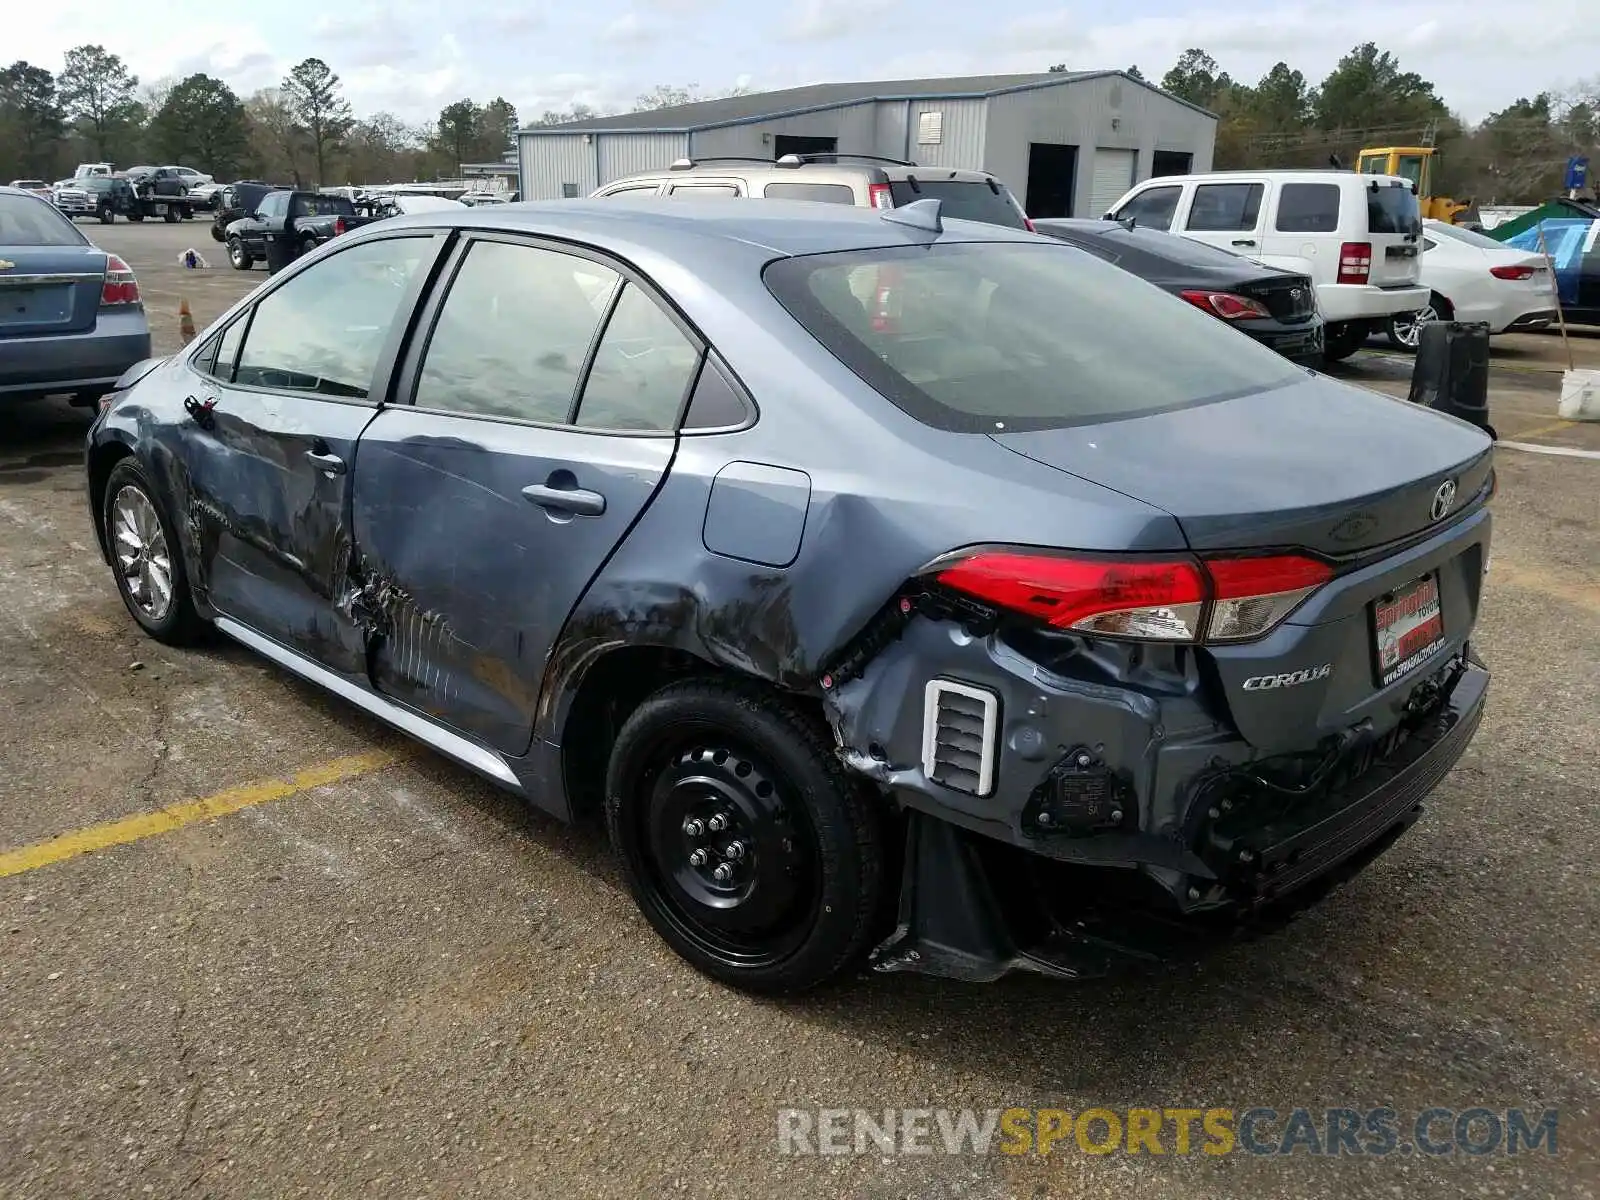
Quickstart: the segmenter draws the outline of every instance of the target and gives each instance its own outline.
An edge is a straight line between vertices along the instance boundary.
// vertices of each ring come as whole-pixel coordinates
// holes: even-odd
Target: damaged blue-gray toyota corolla
[[[741,988],[793,992],[857,965],[982,981],[1019,969],[1073,979],[1271,926],[1368,864],[1410,826],[1478,727],[1489,676],[1469,644],[1489,557],[1492,442],[1471,425],[1300,369],[1178,299],[1073,247],[1022,231],[943,219],[934,199],[883,212],[801,202],[541,202],[389,219],[328,244],[261,286],[178,355],[125,374],[87,439],[88,490],[103,550],[130,614],[152,637],[175,644],[216,629],[564,819],[602,813],[636,901],[661,937],[698,969]]]

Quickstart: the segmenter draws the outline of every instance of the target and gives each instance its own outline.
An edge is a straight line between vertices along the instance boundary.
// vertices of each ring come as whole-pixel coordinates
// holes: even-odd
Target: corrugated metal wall
[[[905,101],[885,101],[875,104],[875,132],[874,141],[876,148],[872,153],[893,158],[910,158],[907,131],[910,103]]]
[[[520,199],[554,199],[563,197],[563,183],[577,184],[579,196],[586,196],[599,185],[596,169],[596,149],[594,144],[585,144],[581,134],[543,134],[521,133],[519,139]]]
[[[983,168],[986,138],[986,113],[984,100],[958,100],[931,98],[912,101],[909,111],[911,134],[910,158],[920,165],[974,170]],[[936,143],[922,141],[926,130],[936,123],[938,128]],[[902,156],[904,146],[883,152],[892,157]]]
[[[1019,199],[1026,200],[1029,143],[1053,143],[1078,147],[1073,216],[1088,217],[1101,215],[1090,210],[1095,150],[1099,148],[1137,151],[1136,182],[1150,177],[1155,150],[1174,150],[1193,154],[1192,171],[1209,171],[1215,142],[1216,119],[1116,75],[995,96],[989,99],[983,166],[1010,185]]]
[[[675,160],[688,154],[688,135],[672,133],[602,133],[596,135],[599,147],[599,186],[628,175],[664,170]]]

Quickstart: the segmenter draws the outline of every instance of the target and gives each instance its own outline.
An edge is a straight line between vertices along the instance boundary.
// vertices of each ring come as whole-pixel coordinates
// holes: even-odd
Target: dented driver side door
[[[351,556],[350,489],[358,438],[375,414],[422,277],[438,252],[439,240],[425,234],[359,242],[285,279],[229,325],[202,371],[195,372],[178,443],[187,475],[188,525],[194,550],[196,582],[217,612],[341,673],[358,679],[365,671],[365,633],[349,608]]]
[[[529,749],[545,660],[576,602],[657,491],[674,458],[679,415],[701,363],[702,348],[692,333],[624,266],[570,247],[499,235],[465,236],[441,272],[448,285],[423,310],[394,405],[384,407],[361,437],[353,500],[355,542],[374,626],[370,680],[377,690],[506,755],[521,756]]]

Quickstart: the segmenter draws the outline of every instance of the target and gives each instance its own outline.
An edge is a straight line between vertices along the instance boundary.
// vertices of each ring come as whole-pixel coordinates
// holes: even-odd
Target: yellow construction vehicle
[[[1358,169],[1360,173],[1398,176],[1408,179],[1416,185],[1422,216],[1453,224],[1472,220],[1475,204],[1432,194],[1431,165],[1437,148],[1430,146],[1364,148],[1359,152]]]

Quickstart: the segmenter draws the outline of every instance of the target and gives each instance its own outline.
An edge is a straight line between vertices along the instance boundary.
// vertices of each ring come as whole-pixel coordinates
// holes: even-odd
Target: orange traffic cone
[[[180,300],[179,320],[181,340],[186,345],[193,341],[196,335],[196,327],[187,298]]]

